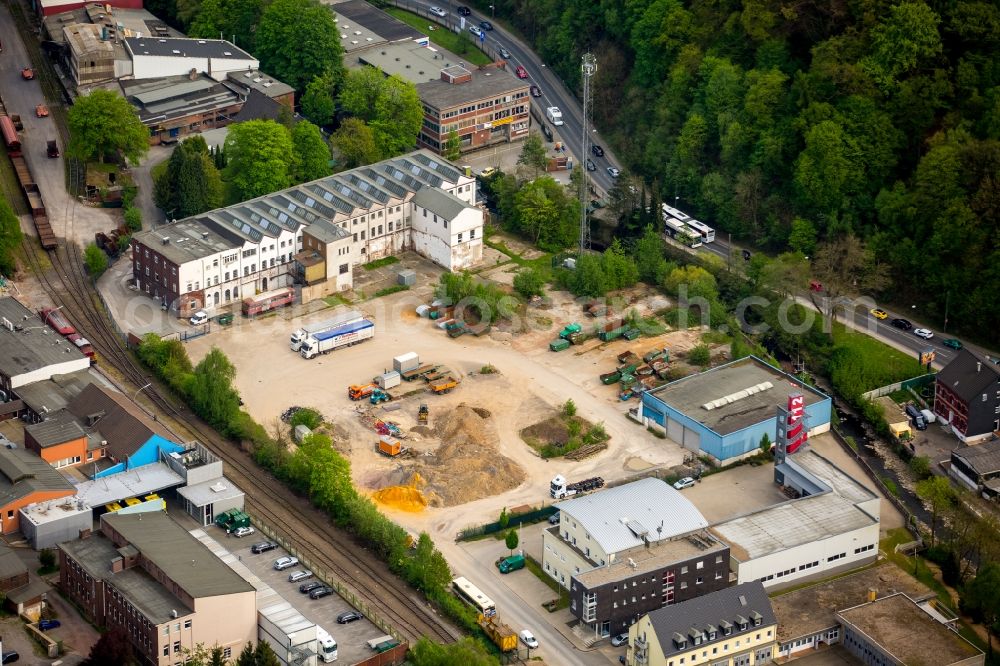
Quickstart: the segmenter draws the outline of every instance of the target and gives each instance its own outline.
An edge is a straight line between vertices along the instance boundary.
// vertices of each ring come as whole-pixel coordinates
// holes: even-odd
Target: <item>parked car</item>
[[[4,651],[0,657],[0,664],[5,664],[14,663],[19,660],[19,652],[11,650],[13,651]]]
[[[884,320],[888,318],[888,313],[880,308],[875,308],[870,310],[870,314],[876,318],[880,320]]]
[[[60,154],[59,148],[56,140],[47,140],[47,156],[50,158],[58,158]]]
[[[935,336],[931,330],[924,328],[918,328],[913,331],[913,334],[921,338],[929,340]]]
[[[628,642],[629,635],[627,633],[623,633],[612,637],[611,641],[611,645],[617,647],[624,645]]]
[[[38,629],[42,631],[46,631],[51,629],[58,628],[61,624],[60,620],[54,619],[43,619],[38,622]]]
[[[556,511],[558,512],[556,512],[549,516],[548,521],[551,524],[558,524],[560,519],[560,512]]]
[[[429,8],[429,12],[439,17],[446,17],[448,12],[437,6],[432,6]]]
[[[47,106],[43,104],[37,104],[35,111],[37,117],[42,118],[50,116]]]
[[[191,324],[196,326],[205,324],[209,318],[207,314],[204,310],[199,310],[189,320]]]
[[[591,151],[595,156],[600,157],[604,156],[604,149],[600,145],[594,144],[591,147]]]
[[[232,533],[235,537],[240,538],[254,534],[255,532],[254,528],[248,526],[246,527],[239,527],[235,529]]]
[[[312,571],[306,570],[303,570],[290,573],[288,577],[289,582],[298,582],[310,578],[314,575]]]
[[[490,21],[484,20],[479,24],[482,29],[486,31],[491,31],[494,29],[492,24]]]
[[[304,583],[299,586],[299,592],[304,594],[308,593],[317,588],[323,587],[323,583],[316,581],[309,581],[311,582]]]
[[[620,175],[620,170],[617,168],[612,166],[607,168],[607,171],[609,175],[613,178],[618,178]]]
[[[498,50],[502,58],[506,59],[510,59],[513,55],[503,46],[498,44]]]
[[[357,611],[351,610],[342,613],[338,615],[336,619],[337,623],[342,624],[347,624],[359,620],[363,619],[363,615]]]
[[[260,554],[277,548],[277,544],[273,542],[268,541],[264,541],[255,544],[251,546],[251,553],[256,554]]]
[[[333,594],[333,589],[327,586],[323,585],[314,589],[309,592],[309,598],[315,600]]]
[[[532,96],[537,98],[542,96],[542,92],[537,85],[531,85],[530,88],[530,92]]]
[[[468,28],[469,32],[481,38],[483,35],[482,29],[478,26],[473,25]]]
[[[586,161],[586,165],[587,171],[596,171],[597,167],[595,163],[589,158]]]
[[[520,633],[520,639],[524,644],[533,649],[538,648],[538,641],[528,629],[523,629]]]
[[[921,431],[926,430],[927,426],[927,422],[920,409],[918,409],[914,404],[908,404],[905,409],[905,412],[909,418],[913,421],[915,427]]]
[[[515,70],[516,76],[521,79],[525,79],[529,78],[528,73],[524,67],[519,65]]]
[[[941,344],[945,347],[956,350],[962,350],[963,346],[962,342],[957,339],[949,338],[941,341]]]
[[[21,72],[21,75],[24,80],[30,80],[34,79],[34,74],[33,69],[29,67],[24,67]]]
[[[471,15],[471,11],[469,7],[465,6],[459,6],[456,10],[460,16],[466,17]]]
[[[908,320],[901,318],[895,318],[889,323],[893,326],[902,330],[909,330],[912,328],[912,324]]]
[[[280,571],[290,568],[299,564],[298,558],[290,556],[285,556],[275,560],[273,564],[273,569]]]
[[[692,487],[696,484],[695,480],[691,477],[685,477],[673,483],[673,487],[678,490],[681,490]]]

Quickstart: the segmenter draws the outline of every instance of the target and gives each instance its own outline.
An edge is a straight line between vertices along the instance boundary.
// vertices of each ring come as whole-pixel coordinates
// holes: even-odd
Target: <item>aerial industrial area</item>
[[[893,291],[878,250],[852,235],[850,212],[821,232],[763,195],[768,166],[790,158],[735,135],[776,110],[766,100],[784,89],[792,53],[756,45],[758,65],[739,84],[742,112],[731,106],[723,50],[660,52],[654,72],[640,20],[627,55],[607,40],[574,50],[571,68],[527,30],[523,15],[544,16],[536,2],[463,5],[353,0],[242,2],[11,0],[0,7],[0,482],[0,664],[315,666],[319,664],[745,666],[795,662],[804,666],[990,666],[1000,628],[1000,362],[993,334],[948,322],[961,288],[916,304],[903,287]],[[607,122],[620,80],[703,79],[693,120],[657,115],[679,138],[624,140]],[[753,174],[703,180],[698,193],[685,189],[713,149],[723,166],[739,152],[760,157]],[[784,232],[744,227],[714,196],[728,178],[737,199]],[[908,68],[858,56],[871,87],[896,91]],[[650,177],[635,142],[670,144],[669,178]],[[757,43],[768,22],[741,8],[725,25]],[[837,147],[808,132],[803,153],[816,162]],[[906,186],[878,192],[880,211],[905,207]],[[841,120],[864,105],[856,102],[812,114]],[[647,25],[697,20],[677,2],[676,13]],[[829,168],[795,195],[837,179]],[[795,178],[813,163],[798,157]]]

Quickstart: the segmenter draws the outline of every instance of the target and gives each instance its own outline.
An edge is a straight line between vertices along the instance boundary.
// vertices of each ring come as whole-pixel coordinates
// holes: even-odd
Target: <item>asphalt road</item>
[[[465,18],[463,27],[462,18],[456,13],[460,3],[440,1],[408,0],[398,6],[411,11],[417,10],[429,19],[452,29],[465,30],[487,19],[494,25],[493,31],[487,31],[485,41],[475,40],[481,49],[493,58],[506,60],[512,74],[518,66],[524,67],[530,77],[526,81],[541,88],[542,96],[531,100],[539,115],[544,118],[546,107],[557,106],[562,112],[564,125],[553,128],[564,142],[575,159],[575,164],[582,164],[582,104],[562,82],[528,46],[506,31],[489,16],[473,9],[471,16]],[[586,155],[595,162],[597,170],[589,173],[592,184],[602,197],[612,186],[614,180],[607,171],[609,166],[622,167],[598,133],[593,129],[590,142],[604,148],[605,156]],[[430,14],[428,8],[435,5],[447,12],[447,16],[441,17]],[[511,58],[501,58],[498,48],[502,44],[511,54]]]

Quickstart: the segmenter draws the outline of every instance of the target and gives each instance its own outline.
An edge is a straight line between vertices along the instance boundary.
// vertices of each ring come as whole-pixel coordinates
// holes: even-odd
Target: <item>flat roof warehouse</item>
[[[784,406],[790,394],[802,393],[806,407],[827,399],[825,395],[751,356],[732,362],[709,371],[682,378],[648,394],[702,424],[719,435],[728,435],[774,417],[776,406]]]

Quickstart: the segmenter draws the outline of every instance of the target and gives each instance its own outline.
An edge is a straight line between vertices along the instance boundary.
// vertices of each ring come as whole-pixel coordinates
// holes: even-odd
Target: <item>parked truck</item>
[[[449,392],[458,385],[458,380],[449,376],[430,382],[429,387],[435,394],[443,394]]]
[[[550,481],[550,494],[553,499],[561,499],[570,497],[579,493],[602,488],[605,483],[602,477],[594,477],[573,483],[567,483],[566,477],[558,475]]]
[[[376,384],[366,384],[364,385],[350,385],[348,388],[348,398],[354,401],[358,401],[371,396],[378,387]]]
[[[303,358],[310,359],[320,354],[325,354],[343,347],[353,345],[374,337],[375,329],[374,323],[367,319],[362,318],[361,320],[346,324],[308,336],[299,349]]]
[[[478,624],[486,634],[502,652],[506,653],[517,649],[518,641],[518,636],[508,625],[502,622],[495,616],[489,617],[479,613],[478,620]]]
[[[326,631],[321,627],[317,626],[317,634],[318,656],[321,661],[325,663],[330,663],[338,660],[338,647],[334,638]]]
[[[292,333],[290,339],[290,347],[292,351],[299,351],[302,345],[308,337],[312,336],[353,323],[363,321],[363,316],[358,310],[351,310],[339,314],[327,320],[299,328]]]

